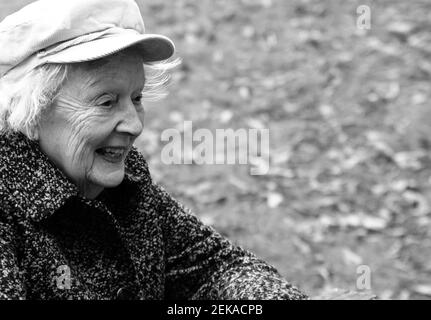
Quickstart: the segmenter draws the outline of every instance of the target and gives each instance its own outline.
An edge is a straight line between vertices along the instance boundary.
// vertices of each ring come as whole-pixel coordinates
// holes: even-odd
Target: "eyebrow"
[[[86,80],[87,85],[88,83],[89,88],[94,88],[105,79],[101,78],[98,78],[94,79],[93,77],[89,77],[91,78],[90,80]],[[147,77],[144,75],[142,83],[143,84],[139,86],[139,90],[141,91],[144,90],[147,83]]]
[[[90,61],[85,62],[85,63],[87,67],[81,66],[84,70],[88,72],[95,71],[98,73],[109,61],[106,61],[108,60],[102,58],[98,60]],[[90,81],[87,81],[89,87],[92,88],[96,86],[98,84],[103,80],[105,79],[101,78],[97,78],[93,81],[94,77],[90,77]],[[144,74],[143,81],[142,90],[144,89],[147,82],[147,80],[146,71],[144,67]]]

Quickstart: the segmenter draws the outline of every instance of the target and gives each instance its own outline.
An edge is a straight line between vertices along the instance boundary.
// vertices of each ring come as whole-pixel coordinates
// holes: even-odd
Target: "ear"
[[[36,127],[31,130],[29,138],[32,140],[37,141],[39,140],[39,126],[37,125]]]

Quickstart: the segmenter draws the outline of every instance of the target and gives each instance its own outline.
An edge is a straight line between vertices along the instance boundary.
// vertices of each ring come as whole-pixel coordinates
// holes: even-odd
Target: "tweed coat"
[[[77,189],[40,149],[38,143],[30,140],[21,134],[0,135],[0,299],[301,299],[307,297],[283,279],[275,269],[249,252],[233,244],[210,227],[203,225],[196,216],[177,202],[161,187],[152,182],[147,165],[142,155],[134,148],[126,158],[126,172],[124,180],[118,187],[104,190],[96,200],[89,200],[80,196]]]

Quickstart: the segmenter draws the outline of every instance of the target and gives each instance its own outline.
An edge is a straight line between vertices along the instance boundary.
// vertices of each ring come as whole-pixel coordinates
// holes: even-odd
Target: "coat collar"
[[[48,218],[65,204],[67,200],[73,197],[79,197],[84,201],[97,207],[97,200],[86,200],[80,196],[77,188],[48,158],[40,149],[38,142],[32,141],[19,132],[8,135],[0,135],[0,211],[13,212],[21,217],[38,222]],[[122,188],[127,185],[151,184],[151,179],[146,161],[134,147],[126,159],[126,171],[125,178],[118,188]]]

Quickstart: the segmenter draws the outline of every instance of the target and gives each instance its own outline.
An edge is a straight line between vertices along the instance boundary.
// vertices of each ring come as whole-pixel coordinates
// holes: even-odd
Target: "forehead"
[[[132,51],[126,51],[104,58],[92,61],[80,63],[72,67],[73,78],[83,84],[90,87],[96,87],[100,85],[125,86],[143,86],[145,83],[145,71],[142,57],[136,54]]]

